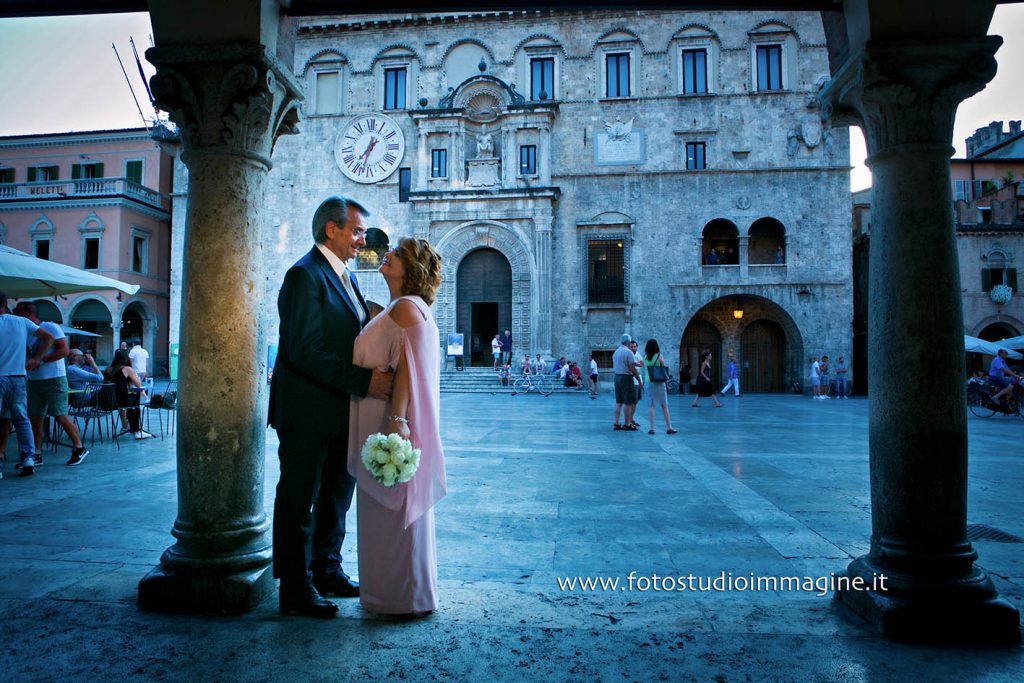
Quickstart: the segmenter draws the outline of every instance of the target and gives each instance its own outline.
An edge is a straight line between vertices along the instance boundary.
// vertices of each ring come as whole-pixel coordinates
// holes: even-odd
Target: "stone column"
[[[112,333],[112,342],[111,361],[114,354],[119,349],[121,340],[121,331],[123,324],[122,320],[123,310],[119,305],[119,309],[115,315],[116,319],[112,321],[111,325]],[[97,347],[97,353],[100,351]]]
[[[869,432],[872,529],[870,553],[851,562],[846,576],[863,580],[870,586],[877,575],[886,575],[886,584],[867,591],[837,590],[835,598],[866,618],[887,637],[1007,642],[1019,640],[1018,611],[999,596],[987,574],[974,564],[978,556],[966,536],[967,470],[967,434],[960,288],[952,209],[949,163],[954,115],[959,102],[981,89],[995,73],[994,53],[1001,40],[992,36],[951,44],[880,43],[873,40],[843,66],[821,93],[824,115],[843,122],[857,122],[864,128],[874,182],[873,225],[870,248],[869,299],[870,415]]]
[[[534,217],[534,227],[536,262],[536,305],[534,318],[535,323],[532,327],[533,337],[531,341],[532,354],[540,353],[544,359],[551,358],[551,345],[552,301],[551,291],[552,271],[552,232],[553,216],[551,211],[538,211]]]
[[[552,181],[551,178],[551,125],[547,124],[539,125],[540,134],[538,148],[539,180],[540,186],[550,186]]]
[[[260,45],[223,45],[208,47],[158,47],[147,50],[147,59],[158,67],[151,86],[159,108],[169,112],[179,129],[190,183],[183,265],[178,409],[181,428],[177,433],[178,514],[171,533],[178,541],[164,552],[159,565],[140,582],[138,600],[142,606],[170,610],[239,612],[251,609],[272,590],[270,526],[263,507],[265,411],[261,398],[265,375],[263,230],[264,226],[264,187],[274,141],[279,133],[294,132],[300,89],[277,60]]]
[[[749,246],[749,235],[740,235],[738,238],[738,262],[740,270],[740,277],[742,281],[745,281],[748,276],[748,270],[749,256],[748,252]]]

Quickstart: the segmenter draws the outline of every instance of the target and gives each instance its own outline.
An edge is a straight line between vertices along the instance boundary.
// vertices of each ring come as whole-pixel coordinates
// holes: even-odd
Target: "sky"
[[[133,37],[148,77],[155,71],[141,55],[150,44],[151,29],[147,13],[83,16],[0,19],[0,107],[0,136],[140,127],[143,122],[110,44],[116,45],[144,115],[153,116],[128,40]],[[995,56],[1001,68],[987,88],[959,106],[953,137],[957,157],[965,156],[965,138],[992,121],[1024,119],[1024,89],[1016,85],[1021,73],[1012,66],[1024,64],[1024,3],[997,6],[989,34],[1002,36],[1005,42]],[[870,173],[864,165],[865,147],[861,130],[851,127],[851,189],[855,191],[870,186]]]

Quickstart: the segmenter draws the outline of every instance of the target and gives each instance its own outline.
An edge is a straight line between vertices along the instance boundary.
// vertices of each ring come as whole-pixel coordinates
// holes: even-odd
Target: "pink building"
[[[140,286],[138,293],[131,297],[111,292],[96,292],[37,300],[41,317],[100,335],[96,337],[71,337],[71,345],[94,351],[99,363],[108,363],[121,341],[140,343],[150,351],[154,372],[166,372],[168,357],[169,273],[173,144],[155,141],[147,128],[120,130],[0,137],[0,242],[38,257],[60,262]]]

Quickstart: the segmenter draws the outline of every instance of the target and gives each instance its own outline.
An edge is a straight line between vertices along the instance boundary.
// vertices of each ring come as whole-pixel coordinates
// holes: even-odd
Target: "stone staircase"
[[[469,367],[459,372],[450,367],[441,371],[441,393],[478,393],[482,394],[511,393],[511,388],[499,385],[497,375],[490,367]],[[564,387],[553,374],[547,374],[554,388],[553,394],[577,394],[582,396],[588,393],[585,388],[578,391],[574,389]],[[517,375],[513,374],[510,380],[514,381]]]

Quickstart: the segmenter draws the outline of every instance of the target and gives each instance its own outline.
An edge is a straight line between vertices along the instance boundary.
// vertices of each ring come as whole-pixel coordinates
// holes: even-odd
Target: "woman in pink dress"
[[[358,482],[357,504],[358,553],[361,606],[370,611],[383,614],[426,616],[437,608],[437,577],[433,505],[446,494],[445,466],[439,431],[439,331],[429,309],[441,280],[441,258],[425,239],[403,238],[397,247],[384,256],[380,270],[390,290],[391,304],[366,325],[354,344],[354,362],[364,367],[392,367],[395,371],[392,400],[352,397],[350,419],[349,469]],[[377,482],[361,461],[361,449],[368,436],[377,433],[399,433],[421,451],[420,465],[411,481],[388,488]]]

